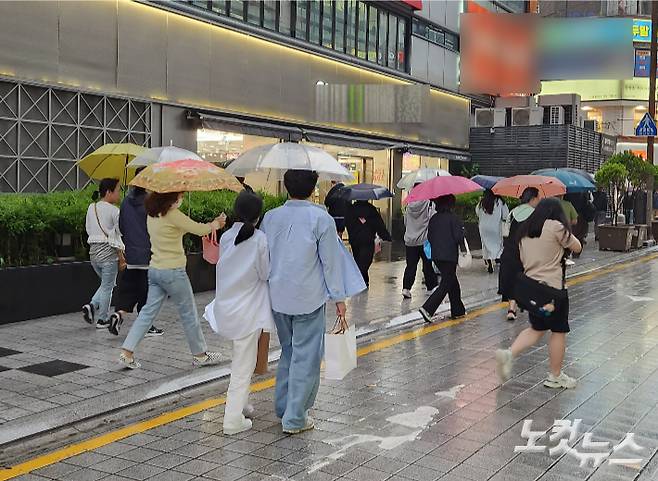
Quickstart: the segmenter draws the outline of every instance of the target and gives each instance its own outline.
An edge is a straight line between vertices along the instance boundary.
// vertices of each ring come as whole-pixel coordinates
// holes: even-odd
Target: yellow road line
[[[134,424],[91,438],[34,458],[7,469],[0,470],[0,481],[8,480],[69,458],[101,447],[126,438],[224,404],[226,400],[225,396],[205,400],[186,407],[180,408]],[[451,320],[418,328],[377,341],[359,348],[357,353],[359,357],[405,342],[416,339],[434,332],[461,324],[467,321],[498,310],[504,307],[506,303],[496,303],[472,311],[463,318],[455,320]],[[613,272],[619,271],[639,263],[643,263],[658,258],[658,253],[635,260],[611,266],[578,276],[568,282],[569,286],[577,285]],[[275,384],[275,378],[269,378],[251,385],[251,392],[258,392],[272,388]]]

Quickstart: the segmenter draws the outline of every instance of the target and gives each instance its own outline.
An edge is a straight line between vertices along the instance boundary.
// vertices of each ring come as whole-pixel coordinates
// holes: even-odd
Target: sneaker
[[[141,364],[134,359],[134,357],[130,357],[126,356],[123,352],[120,355],[119,360],[121,364],[125,367],[129,369],[137,369],[141,367]]]
[[[201,366],[214,365],[220,363],[222,359],[220,354],[215,352],[207,352],[205,356],[200,358],[195,356],[193,358],[193,366]]]
[[[243,410],[242,414],[247,418],[253,418],[255,414],[255,409],[253,405],[249,404],[247,404]]]
[[[517,315],[516,311],[510,309],[509,311],[508,309],[507,318],[506,316],[507,321],[514,321],[517,319]]]
[[[307,416],[306,422],[304,427],[297,429],[289,429],[283,428],[283,433],[288,434],[297,434],[314,429],[315,425],[314,424],[314,419],[309,416]]]
[[[432,323],[432,317],[425,309],[421,307],[418,312],[420,313],[426,323]]]
[[[82,307],[83,319],[89,324],[94,324],[95,318],[95,310],[92,304],[87,304]]]
[[[569,259],[566,259],[565,261],[565,265],[568,267],[574,266],[576,264],[573,260]]]
[[[550,373],[547,378],[543,383],[545,387],[557,389],[561,388],[570,389],[575,388],[577,384],[577,380],[567,375],[562,371],[557,377]]]
[[[407,299],[411,299],[412,297],[412,295],[409,289],[404,289],[403,288],[402,293],[403,298]]]
[[[465,312],[464,314],[456,315],[452,315],[448,318],[451,320],[457,320],[465,318],[467,314]]]
[[[503,383],[510,379],[512,370],[513,358],[512,353],[510,349],[500,349],[496,351],[497,372],[500,380]]]
[[[123,318],[121,314],[115,311],[110,317],[109,324],[108,328],[109,332],[116,336],[119,336],[119,331],[123,322]]]
[[[151,326],[145,335],[145,337],[151,337],[162,336],[164,332],[163,330],[158,328],[154,326]]]
[[[110,325],[110,321],[108,320],[98,320],[96,323],[96,329],[108,329]]]
[[[232,425],[227,425],[226,422],[223,426],[223,435],[234,435],[251,429],[253,425],[252,421],[243,417],[240,424]]]

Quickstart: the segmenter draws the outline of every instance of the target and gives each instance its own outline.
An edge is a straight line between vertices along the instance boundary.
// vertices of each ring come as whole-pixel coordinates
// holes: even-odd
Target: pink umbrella
[[[447,195],[457,195],[482,190],[481,186],[467,178],[459,176],[442,176],[433,178],[418,185],[412,189],[410,193],[403,202],[408,203],[425,200],[430,200]]]
[[[496,195],[519,198],[526,188],[533,187],[538,189],[541,198],[551,197],[566,194],[566,186],[556,178],[547,176],[535,175],[519,175],[504,179],[495,184],[492,190]]]

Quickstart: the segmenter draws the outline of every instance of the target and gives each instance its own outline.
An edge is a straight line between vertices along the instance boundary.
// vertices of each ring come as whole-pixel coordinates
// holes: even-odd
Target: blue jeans
[[[102,282],[99,287],[91,299],[90,304],[94,307],[96,319],[106,321],[108,317],[112,294],[115,285],[118,272],[118,261],[113,261],[105,263],[98,263],[91,261],[92,267]]]
[[[165,300],[169,296],[176,307],[192,354],[201,354],[206,352],[207,346],[201,329],[192,288],[186,272],[184,268],[170,269],[162,269],[148,268],[148,280],[149,284],[146,305],[142,308],[132,326],[123,344],[122,348],[132,353],[142,340],[158,314]]]
[[[306,411],[312,407],[318,391],[320,382],[320,367],[324,352],[325,314],[325,305],[310,314],[296,315],[290,315],[273,312],[275,322],[282,351],[277,370],[275,394],[275,411],[277,416],[282,419],[282,425],[284,429],[299,429],[304,427],[306,423]]]

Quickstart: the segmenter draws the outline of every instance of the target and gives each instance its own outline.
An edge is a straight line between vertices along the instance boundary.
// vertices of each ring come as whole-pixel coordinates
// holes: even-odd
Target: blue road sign
[[[658,136],[658,130],[654,121],[647,111],[644,115],[635,130],[635,136]]]

